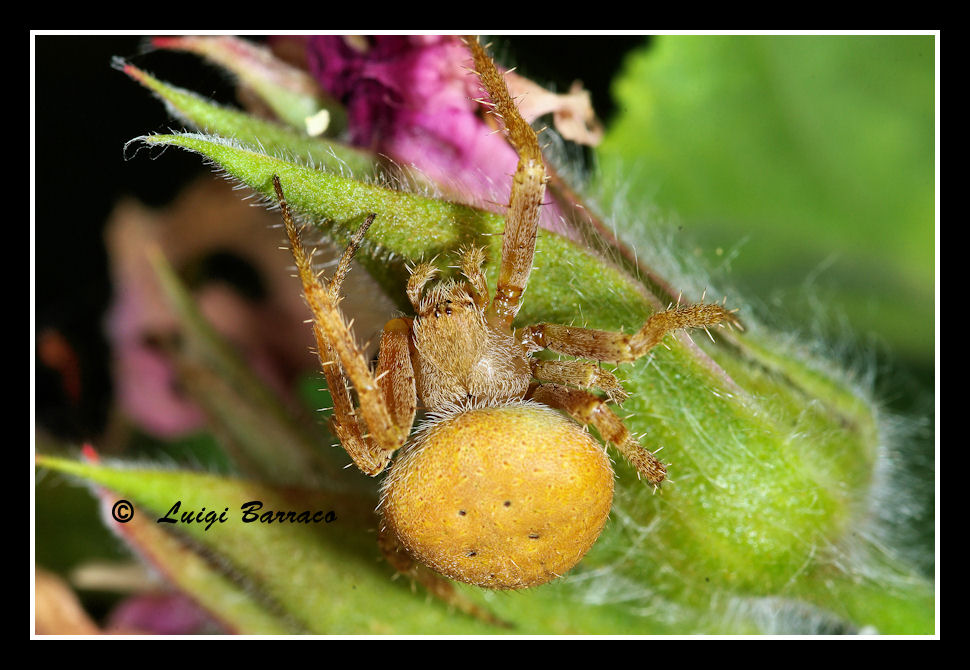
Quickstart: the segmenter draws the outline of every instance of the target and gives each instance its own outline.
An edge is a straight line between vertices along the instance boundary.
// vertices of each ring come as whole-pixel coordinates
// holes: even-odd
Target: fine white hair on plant
[[[871,344],[862,343],[825,301],[819,300],[810,284],[798,303],[809,308],[779,313],[778,306],[751,300],[729,287],[730,262],[741,250],[744,240],[727,252],[713,276],[690,252],[682,236],[650,206],[635,212],[623,197],[614,197],[606,207],[600,201],[599,210],[611,212],[607,219],[617,237],[632,246],[639,262],[666,278],[672,287],[695,299],[702,293],[727,296],[731,306],[742,306],[746,329],[758,332],[767,331],[759,322],[767,317],[779,355],[789,357],[843,385],[868,408],[878,432],[871,483],[859,491],[850,527],[830,540],[806,535],[797,540],[806,547],[807,560],[822,562],[855,579],[861,578],[892,588],[895,580],[903,579],[897,586],[905,587],[908,579],[884,567],[901,557],[915,563],[926,562],[926,547],[905,539],[908,517],[916,516],[920,507],[912,498],[926,494],[926,485],[903,467],[899,449],[922,429],[909,418],[887,412],[878,398],[879,373]],[[832,613],[796,600],[776,597],[752,599],[737,598],[724,591],[720,599],[742,628],[754,622],[767,633],[820,633],[873,631],[847,622]],[[618,490],[612,520],[623,525],[631,556],[651,540],[645,528],[638,528],[635,519],[651,517],[631,511],[646,500],[640,491]],[[625,588],[610,589],[610,583],[622,579],[622,573],[608,567],[597,570],[597,580],[577,574],[569,582],[582,590],[582,597],[592,603],[636,601]],[[661,608],[668,616],[676,609],[660,592],[639,593],[644,612],[654,619]],[[722,458],[730,458],[732,449],[743,448],[742,437],[719,428],[704,440],[710,445],[725,444]],[[703,436],[706,428],[694,419],[689,407],[682,416],[655,416],[659,423],[690,426],[698,436]],[[650,374],[662,377],[672,373],[654,365]],[[617,568],[626,560],[618,554],[610,565]],[[832,338],[832,323],[841,324],[838,337]],[[633,410],[651,414],[652,407],[637,408],[633,400]],[[586,193],[586,202],[597,202],[597,196]],[[610,191],[624,193],[614,184]]]

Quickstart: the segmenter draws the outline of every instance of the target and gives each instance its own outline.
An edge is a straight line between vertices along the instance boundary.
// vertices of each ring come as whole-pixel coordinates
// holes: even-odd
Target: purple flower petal
[[[311,72],[324,89],[347,107],[351,142],[417,168],[445,190],[447,194],[471,205],[488,206],[508,202],[511,180],[519,158],[482,109],[474,99],[482,95],[477,78],[469,71],[472,59],[460,39],[450,36],[374,36],[364,42],[337,36],[319,36],[308,39],[308,60]],[[559,212],[552,206],[543,209],[543,227],[559,228]]]

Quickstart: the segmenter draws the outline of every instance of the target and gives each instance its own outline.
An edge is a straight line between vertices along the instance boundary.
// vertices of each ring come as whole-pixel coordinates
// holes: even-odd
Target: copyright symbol
[[[120,523],[128,523],[133,517],[134,509],[131,503],[127,500],[121,499],[114,503],[111,512],[113,519]]]

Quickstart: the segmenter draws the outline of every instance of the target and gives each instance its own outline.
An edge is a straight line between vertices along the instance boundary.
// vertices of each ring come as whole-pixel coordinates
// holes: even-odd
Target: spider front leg
[[[496,289],[491,306],[491,315],[508,330],[519,308],[522,295],[526,288],[534,257],[540,209],[545,192],[545,185],[548,180],[536,133],[522,117],[509,92],[503,77],[476,38],[467,36],[464,41],[472,52],[477,74],[490,100],[481,102],[491,107],[491,113],[502,119],[510,143],[517,152],[519,159],[513,181],[503,237],[502,255]]]
[[[404,444],[411,430],[416,408],[415,382],[408,345],[410,325],[407,319],[394,319],[385,326],[381,340],[377,372],[373,373],[338,307],[340,286],[349,269],[351,261],[373,219],[373,215],[356,231],[331,280],[324,284],[312,269],[312,258],[304,246],[284,196],[279,178],[274,175],[273,182],[306,300],[313,315],[313,330],[323,371],[334,402],[333,429],[356,465],[366,474],[374,476],[386,467],[394,451]],[[355,411],[350,391],[351,383],[356,390],[360,407]]]
[[[361,422],[361,415],[368,416],[366,411],[355,412],[347,377],[321,329],[314,325],[321,365],[333,402],[334,413],[331,419],[331,428],[358,468],[372,477],[383,471],[389,463],[396,448],[388,448],[367,433],[366,418]],[[394,319],[385,325],[381,338],[377,370],[374,379],[396,426],[411,428],[416,408],[415,384],[408,347],[409,322],[404,319]],[[362,403],[366,401],[361,394]]]

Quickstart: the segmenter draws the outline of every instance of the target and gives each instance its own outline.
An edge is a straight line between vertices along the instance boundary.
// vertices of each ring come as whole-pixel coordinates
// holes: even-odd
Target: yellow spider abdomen
[[[381,508],[385,523],[414,558],[452,579],[492,589],[516,589],[539,585],[566,573],[579,562],[600,535],[611,508],[614,485],[613,473],[607,453],[582,428],[553,409],[531,402],[518,403],[464,411],[443,417],[422,432],[393,465],[384,484]]]

